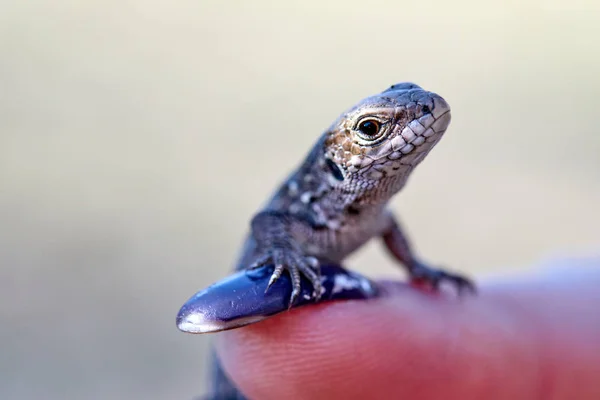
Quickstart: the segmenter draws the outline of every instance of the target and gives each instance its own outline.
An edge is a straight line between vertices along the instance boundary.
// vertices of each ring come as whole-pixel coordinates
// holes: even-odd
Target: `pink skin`
[[[217,335],[217,350],[227,372],[241,389],[252,399],[441,399],[600,399],[600,258],[556,261],[540,274],[480,283],[478,296],[459,301],[448,296],[428,294],[399,283],[384,283],[386,295],[376,300],[339,302],[305,307],[244,328]]]

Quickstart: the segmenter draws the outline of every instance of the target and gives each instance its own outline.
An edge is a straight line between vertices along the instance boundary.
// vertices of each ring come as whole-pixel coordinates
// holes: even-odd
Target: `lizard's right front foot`
[[[301,274],[309,280],[313,287],[313,297],[317,302],[322,295],[323,289],[321,281],[319,261],[313,257],[303,255],[293,249],[283,248],[273,248],[268,250],[247,269],[255,269],[270,263],[276,265],[265,291],[265,294],[269,289],[281,276],[285,269],[289,272],[292,284],[292,291],[288,307],[289,309],[293,306],[301,292]]]

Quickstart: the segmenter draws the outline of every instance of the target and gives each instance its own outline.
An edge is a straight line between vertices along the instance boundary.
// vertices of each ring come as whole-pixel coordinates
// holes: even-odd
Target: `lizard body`
[[[435,290],[443,279],[454,284],[460,290],[475,290],[470,281],[464,277],[427,266],[415,256],[399,224],[387,207],[389,200],[404,187],[411,173],[443,136],[450,122],[450,107],[443,98],[412,83],[400,83],[363,100],[340,116],[321,136],[304,161],[278,189],[262,210],[253,217],[249,234],[236,268],[240,270],[256,268],[268,264],[275,266],[270,285],[284,273],[289,273],[292,284],[291,306],[300,294],[300,279],[308,279],[314,289],[313,297],[318,300],[321,294],[320,263],[339,262],[372,238],[380,237],[392,256],[406,268],[412,280],[428,284]],[[218,367],[214,392],[217,399],[236,398],[235,390]]]

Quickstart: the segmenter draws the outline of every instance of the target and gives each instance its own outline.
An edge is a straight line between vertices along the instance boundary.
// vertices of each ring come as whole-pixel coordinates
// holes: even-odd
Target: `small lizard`
[[[291,306],[300,294],[300,277],[308,279],[313,284],[315,299],[319,298],[321,291],[319,262],[339,262],[370,239],[381,236],[389,252],[407,269],[412,279],[428,283],[436,289],[441,280],[447,280],[457,285],[459,289],[474,288],[468,279],[429,267],[415,256],[397,221],[387,207],[390,198],[404,187],[411,173],[443,136],[451,120],[450,107],[439,95],[426,91],[413,83],[399,83],[379,94],[366,98],[339,117],[320,138],[303,163],[276,192],[263,210],[254,216],[251,222],[251,230],[237,269],[256,268],[269,263],[276,265],[270,283],[274,283],[284,271],[289,272],[293,286]]]
[[[463,276],[428,266],[414,254],[397,220],[387,207],[390,199],[404,187],[411,173],[443,136],[451,120],[450,106],[443,98],[412,83],[398,83],[380,93],[364,99],[343,114],[324,132],[299,168],[280,186],[263,210],[254,216],[251,222],[251,229],[237,266],[237,270],[257,268],[269,264],[275,265],[269,284],[270,287],[284,273],[289,273],[292,282],[291,307],[299,296],[302,278],[308,279],[314,289],[313,296],[317,301],[321,294],[320,263],[338,263],[372,238],[380,237],[391,255],[407,270],[412,281],[427,285],[436,290],[443,280],[454,284],[460,292],[475,290],[471,281]],[[221,397],[215,392],[216,398],[232,398],[230,383],[222,381],[214,388],[222,393]],[[225,379],[218,367],[217,376]]]

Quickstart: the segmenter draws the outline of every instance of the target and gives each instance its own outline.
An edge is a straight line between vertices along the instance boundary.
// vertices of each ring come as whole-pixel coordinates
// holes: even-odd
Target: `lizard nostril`
[[[429,107],[430,106],[424,105],[421,110],[422,110],[423,114],[431,113],[431,111]]]

